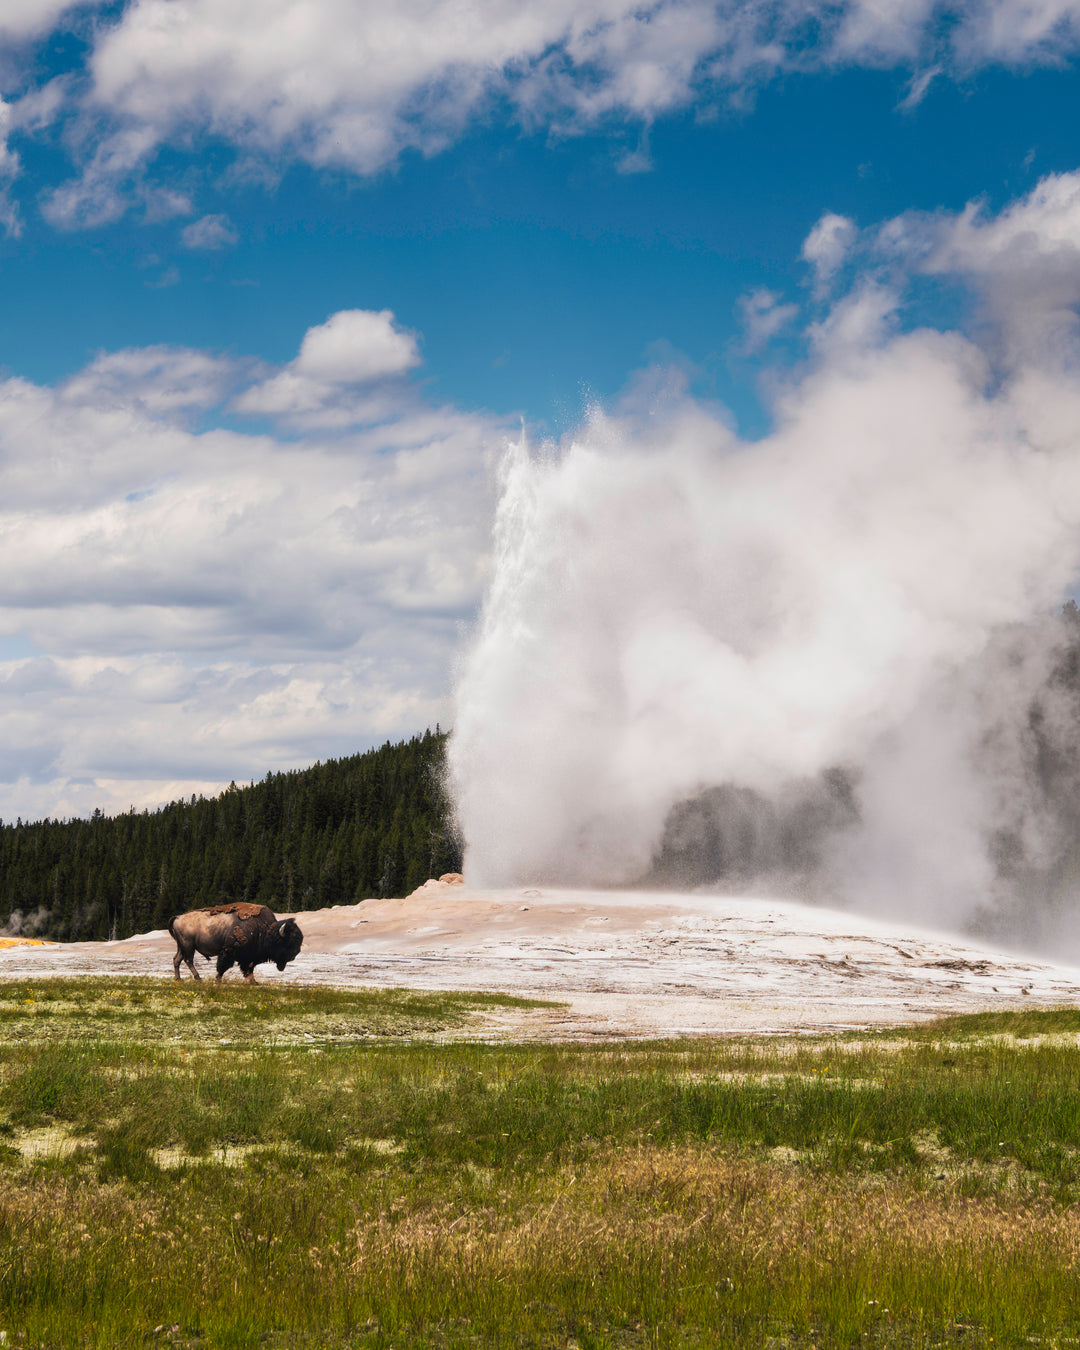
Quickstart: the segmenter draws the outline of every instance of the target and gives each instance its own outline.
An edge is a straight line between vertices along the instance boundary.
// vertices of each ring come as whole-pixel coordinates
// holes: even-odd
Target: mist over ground
[[[826,215],[803,247],[816,292],[802,367],[775,377],[773,432],[755,443],[739,439],[723,409],[691,400],[677,372],[646,371],[617,408],[596,411],[563,443],[510,446],[503,467],[492,580],[475,642],[461,672],[451,766],[471,885],[704,885],[817,899],[1037,947],[1080,952],[1078,645],[1075,615],[1061,613],[1080,568],[1080,391],[1075,306],[1080,294],[1080,177],[1061,174],[993,218],[974,206],[956,216],[902,216],[870,231]],[[927,278],[961,288],[971,301],[963,331],[911,326],[904,303],[913,283]],[[747,309],[750,325],[769,326],[768,300]]]

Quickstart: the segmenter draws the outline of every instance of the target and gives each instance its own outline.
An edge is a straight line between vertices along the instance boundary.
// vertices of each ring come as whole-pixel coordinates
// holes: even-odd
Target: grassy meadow
[[[517,1004],[501,997],[108,979],[0,983],[0,1344],[31,1347],[597,1347],[1066,1346],[1080,1339],[1080,1011],[955,1018],[902,1031],[851,1036],[560,1046],[476,1042],[469,1038],[489,1010]]]

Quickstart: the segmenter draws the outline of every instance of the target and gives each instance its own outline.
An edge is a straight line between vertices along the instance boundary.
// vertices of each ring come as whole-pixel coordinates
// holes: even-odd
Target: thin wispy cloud
[[[813,269],[815,291],[819,297],[827,293],[834,277],[843,264],[857,237],[857,232],[854,222],[833,212],[827,212],[820,218],[803,243],[801,256]]]
[[[767,288],[759,288],[740,298],[739,305],[744,333],[740,349],[745,356],[759,352],[776,336],[794,322],[799,312],[798,306],[792,303],[783,304],[782,297]]]
[[[181,241],[184,247],[192,250],[217,251],[230,248],[236,244],[238,235],[227,215],[222,214],[206,215],[185,227],[181,233]]]

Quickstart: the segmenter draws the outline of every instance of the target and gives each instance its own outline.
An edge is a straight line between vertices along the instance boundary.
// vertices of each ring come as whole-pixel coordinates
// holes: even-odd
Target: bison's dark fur
[[[191,911],[173,918],[168,927],[177,944],[177,951],[173,961],[175,977],[179,981],[181,961],[186,963],[195,979],[201,978],[195,968],[193,959],[196,952],[208,958],[217,957],[217,982],[233,964],[238,964],[247,982],[254,982],[254,966],[269,961],[275,962],[281,971],[299,953],[303,940],[301,931],[292,917],[279,921],[268,907],[244,902],[236,902]]]

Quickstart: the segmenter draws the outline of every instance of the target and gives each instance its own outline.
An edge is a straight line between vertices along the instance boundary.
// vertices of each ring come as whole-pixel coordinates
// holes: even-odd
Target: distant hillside
[[[219,797],[175,802],[157,811],[107,817],[98,811],[89,819],[0,825],[0,923],[11,930],[66,940],[122,937],[164,925],[172,914],[227,898],[264,902],[279,911],[352,903],[370,897],[406,894],[430,876],[461,869],[461,855],[440,783],[446,735],[437,729],[404,742],[292,772],[272,774],[256,785],[228,788]]]

